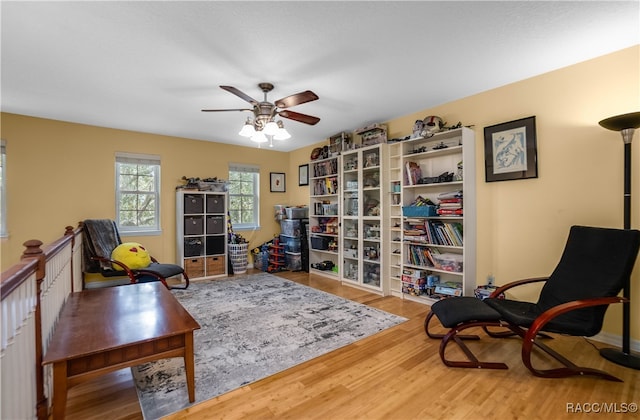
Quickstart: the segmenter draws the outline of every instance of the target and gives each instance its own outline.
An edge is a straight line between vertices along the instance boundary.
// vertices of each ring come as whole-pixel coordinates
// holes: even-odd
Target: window
[[[160,157],[151,155],[138,155],[122,153],[116,153],[116,220],[118,228],[123,235],[130,234],[139,235],[160,233],[160,198],[159,194],[160,188]]]
[[[4,140],[0,140],[0,237],[4,237],[8,236],[6,221],[6,145]]]
[[[229,212],[233,230],[242,230],[255,229],[259,228],[259,168],[255,166],[235,164],[230,164],[229,169]]]

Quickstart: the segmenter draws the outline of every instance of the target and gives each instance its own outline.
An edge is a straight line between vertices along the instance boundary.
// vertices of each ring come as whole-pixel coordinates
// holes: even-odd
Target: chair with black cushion
[[[629,280],[640,246],[640,231],[580,226],[572,226],[560,262],[549,277],[525,279],[509,283],[495,290],[490,297],[482,301],[472,297],[452,298],[436,302],[425,320],[425,331],[429,337],[441,339],[440,357],[447,366],[462,367],[506,369],[505,363],[480,362],[462,340],[469,339],[479,339],[477,335],[458,335],[461,331],[473,327],[481,327],[492,337],[518,336],[522,338],[522,362],[535,376],[553,378],[581,375],[592,375],[614,381],[621,381],[607,372],[591,368],[578,366],[541,341],[546,338],[552,338],[545,332],[563,335],[591,337],[599,333],[609,304],[627,302],[628,300],[618,295]],[[545,281],[536,303],[497,298],[513,287]],[[534,346],[543,351],[561,363],[562,367],[547,369],[538,369],[533,366],[531,357]],[[445,348],[450,341],[456,342],[469,359],[464,361],[452,361],[445,358]],[[434,316],[438,318],[443,326],[450,329],[446,334],[436,334],[430,328],[430,323]],[[507,331],[491,332],[489,328],[494,326],[507,327]]]
[[[83,273],[99,273],[106,278],[113,277],[128,277],[130,283],[137,283],[153,281],[160,281],[169,289],[186,289],[189,285],[189,278],[181,266],[174,264],[162,264],[151,256],[151,264],[143,268],[130,268],[124,262],[111,259],[112,251],[122,243],[115,221],[107,219],[88,219],[83,222]],[[184,280],[180,286],[167,284],[166,278],[181,276]],[[114,265],[120,269],[114,269]]]

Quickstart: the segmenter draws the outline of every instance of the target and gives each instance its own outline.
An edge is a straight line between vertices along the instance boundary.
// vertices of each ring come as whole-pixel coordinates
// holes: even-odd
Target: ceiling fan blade
[[[311,125],[317,124],[320,120],[320,118],[292,111],[284,110],[278,112],[279,115],[285,118]]]
[[[319,99],[317,95],[313,92],[309,90],[291,95],[276,101],[275,104],[278,108],[288,108],[297,105],[313,101]]]
[[[216,112],[233,111],[254,111],[251,109],[203,109],[202,112]]]
[[[224,86],[222,85],[219,87],[233,94],[250,103],[254,106],[258,104],[258,101],[257,101],[243,92],[234,87],[230,86]]]

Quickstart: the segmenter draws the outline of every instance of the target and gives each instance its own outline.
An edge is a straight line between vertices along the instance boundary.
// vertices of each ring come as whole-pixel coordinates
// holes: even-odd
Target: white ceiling
[[[337,1],[305,2],[241,1],[9,2],[1,2],[1,111],[93,125],[255,147],[255,143],[236,135],[249,113],[202,113],[202,108],[245,108],[249,104],[217,86],[230,85],[261,101],[263,96],[256,84],[265,81],[276,85],[268,97],[270,101],[309,89],[321,99],[290,109],[322,118],[315,127],[283,119],[293,138],[276,144],[275,150],[288,151],[312,144],[337,133],[402,116],[638,44],[640,40],[639,1],[553,1],[497,2],[391,1],[387,2]]]

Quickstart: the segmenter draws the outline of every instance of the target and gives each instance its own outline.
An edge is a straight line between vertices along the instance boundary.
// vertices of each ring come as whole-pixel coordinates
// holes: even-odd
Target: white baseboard
[[[622,348],[622,336],[602,332],[592,337],[589,337],[590,340],[596,341],[610,345],[618,348]],[[640,340],[630,340],[630,350],[634,352],[640,352]]]

